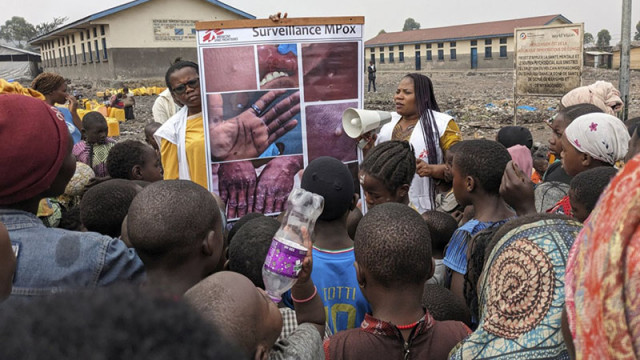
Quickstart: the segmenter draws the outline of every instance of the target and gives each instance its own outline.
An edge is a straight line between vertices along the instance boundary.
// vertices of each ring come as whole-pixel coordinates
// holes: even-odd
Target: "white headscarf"
[[[623,122],[616,117],[605,113],[591,113],[576,118],[565,130],[565,134],[570,143],[579,151],[587,154],[596,159],[607,163],[613,165],[624,158],[628,150],[628,143],[630,138],[626,127]]]
[[[585,103],[589,103],[598,107],[608,114],[613,115],[617,112],[622,110],[624,104],[620,97],[620,93],[611,83],[603,81],[597,81],[593,84],[576,88],[572,90],[562,97],[561,102],[564,107]]]

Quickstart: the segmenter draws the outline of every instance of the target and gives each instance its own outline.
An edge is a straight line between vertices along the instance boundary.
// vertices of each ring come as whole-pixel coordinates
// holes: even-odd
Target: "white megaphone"
[[[366,133],[380,128],[385,124],[391,121],[391,113],[383,111],[369,110],[349,108],[343,112],[342,121],[343,129],[348,136],[352,138],[356,138]]]

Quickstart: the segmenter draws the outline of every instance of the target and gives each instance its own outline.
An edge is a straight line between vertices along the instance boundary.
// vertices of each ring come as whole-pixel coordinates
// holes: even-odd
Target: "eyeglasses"
[[[186,90],[188,86],[193,89],[197,88],[199,84],[199,78],[195,78],[179,85],[173,88],[172,90],[175,94],[179,95],[183,94]]]

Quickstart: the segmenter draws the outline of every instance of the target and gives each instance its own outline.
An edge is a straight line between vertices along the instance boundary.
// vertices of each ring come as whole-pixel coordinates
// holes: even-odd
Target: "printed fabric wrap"
[[[567,269],[567,312],[569,323],[573,336],[577,359],[636,359],[640,357],[640,162],[640,156],[635,156],[612,181],[601,197],[584,228],[577,238],[571,252]]]
[[[480,320],[477,330],[455,348],[451,354],[451,359],[479,359],[500,357],[506,359],[568,359],[568,355],[561,331],[561,314],[565,303],[564,290],[565,264],[570,248],[582,225],[575,220],[553,219],[545,219],[522,225],[512,230],[500,239],[488,258],[479,281],[479,298]]]

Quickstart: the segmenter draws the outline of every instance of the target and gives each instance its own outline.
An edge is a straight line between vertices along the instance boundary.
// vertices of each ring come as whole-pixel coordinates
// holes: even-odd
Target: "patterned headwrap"
[[[565,134],[570,143],[579,151],[587,154],[596,159],[612,165],[624,158],[628,150],[629,136],[628,131],[623,122],[614,116],[602,113],[591,113],[579,117],[572,122],[565,130]]]
[[[510,231],[500,239],[489,256],[479,281],[479,298],[481,317],[477,330],[461,343],[452,353],[451,359],[472,359],[489,358],[501,356],[508,359],[559,358],[568,358],[566,347],[561,332],[561,315],[564,304],[564,281],[566,260],[570,248],[582,225],[576,221],[557,218],[541,220],[522,225]]]
[[[81,196],[84,193],[85,187],[90,181],[91,179],[95,178],[95,174],[91,167],[81,162],[76,162],[76,170],[73,176],[67,185],[65,189],[64,195],[71,197]]]
[[[566,107],[578,104],[588,103],[596,106],[603,110],[606,114],[614,115],[616,112],[621,111],[624,105],[620,97],[620,93],[611,83],[603,81],[596,81],[594,84],[586,86],[579,87],[572,90],[562,97],[561,104]]]
[[[22,95],[7,94],[0,97],[0,166],[0,205],[14,204],[31,198],[38,195],[48,189],[56,178],[64,160],[69,153],[69,131],[62,114],[42,100]]]
[[[640,163],[640,155],[628,162],[603,193],[589,220],[577,238],[570,255],[567,267],[567,314],[578,359],[640,359]]]

